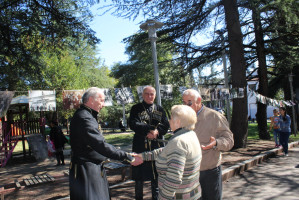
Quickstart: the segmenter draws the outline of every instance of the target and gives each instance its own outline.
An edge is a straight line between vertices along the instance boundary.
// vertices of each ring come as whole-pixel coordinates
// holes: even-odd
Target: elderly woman
[[[137,155],[136,160],[132,165],[136,165],[143,161],[155,160],[158,174],[159,199],[181,199],[188,200],[186,199],[198,200],[201,196],[201,189],[199,181],[199,173],[202,156],[200,144],[198,138],[193,130],[196,122],[196,113],[191,107],[184,105],[174,105],[171,110],[171,118],[169,121],[171,130],[173,130],[174,135],[169,140],[166,146],[149,152],[145,152]]]

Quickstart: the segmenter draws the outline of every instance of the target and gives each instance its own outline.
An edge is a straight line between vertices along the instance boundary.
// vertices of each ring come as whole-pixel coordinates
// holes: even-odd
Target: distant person
[[[275,148],[278,148],[280,146],[279,137],[280,137],[279,130],[279,113],[277,109],[274,109],[273,112],[273,116],[269,119],[271,119],[270,130],[270,132],[273,128],[273,133],[275,144]]]
[[[288,147],[289,137],[291,133],[291,129],[290,127],[291,123],[291,119],[289,115],[287,115],[286,108],[284,107],[280,107],[279,110],[280,115],[279,118],[279,128],[280,136],[279,141],[280,139],[280,144],[282,145],[284,154],[286,156],[288,156]]]
[[[64,151],[64,146],[67,141],[66,137],[64,135],[60,126],[58,126],[58,122],[56,121],[52,121],[50,124],[51,129],[50,132],[50,140],[53,141],[55,149],[55,154],[57,162],[57,166],[61,165],[65,165],[64,158],[63,149]]]
[[[158,173],[159,194],[158,199],[191,199],[196,200],[201,197],[201,189],[199,181],[199,173],[202,156],[201,147],[196,134],[193,130],[197,121],[196,114],[193,109],[185,105],[174,105],[171,110],[171,117],[169,121],[171,130],[173,131],[173,135],[169,140],[166,146],[152,151],[149,151],[136,155],[144,161],[148,161],[155,160]]]
[[[163,139],[169,128],[169,123],[164,110],[161,106],[154,104],[154,102],[156,95],[156,90],[151,86],[146,86],[143,90],[142,96],[144,101],[135,105],[131,108],[129,121],[129,125],[131,129],[135,132],[133,139],[132,151],[136,153],[140,153],[153,150],[162,147],[164,147],[164,143],[158,140]],[[157,173],[154,161],[147,161],[142,164],[138,166],[132,167],[132,179],[135,180],[135,196],[136,200],[143,199],[143,189],[144,181],[151,181],[152,199],[156,200],[158,197],[158,180]]]
[[[116,160],[132,162],[134,159],[130,154],[116,148],[113,145],[106,143],[105,139],[99,129],[97,118],[99,111],[104,107],[105,97],[104,93],[99,88],[91,87],[83,94],[82,99],[83,105],[75,112],[70,125],[70,141],[72,153],[69,176],[70,198],[72,200],[78,199],[83,200],[106,200],[110,199],[109,188],[108,182],[106,176],[106,172],[103,166],[103,162],[108,158]]]
[[[193,89],[187,89],[183,94],[182,98],[184,104],[190,106],[197,114],[197,122],[194,130],[198,138],[201,145],[202,151],[202,160],[200,170],[200,183],[202,190],[202,200],[218,200],[222,199],[222,181],[221,158],[221,151],[228,151],[234,146],[233,134],[230,130],[228,122],[225,116],[214,110],[204,106],[202,102],[201,96],[199,92]]]
[[[55,153],[55,147],[53,141],[52,142],[49,135],[47,135],[46,139],[47,143],[48,155],[49,158],[52,158]]]
[[[122,132],[125,132],[126,130],[126,129],[123,123],[123,122],[122,118],[119,122],[119,127]]]

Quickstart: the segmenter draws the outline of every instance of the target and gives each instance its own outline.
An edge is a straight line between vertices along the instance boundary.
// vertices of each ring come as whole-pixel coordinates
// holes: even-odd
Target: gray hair
[[[156,94],[156,90],[153,86],[149,85],[146,85],[143,89],[143,94],[145,90],[149,88],[154,89],[154,93]]]
[[[97,96],[97,94],[102,93],[103,93],[101,89],[96,87],[92,87],[88,89],[87,89],[85,93],[83,94],[82,99],[83,104],[87,103],[90,97],[93,97],[95,100]]]
[[[188,89],[184,91],[182,96],[186,96],[184,95],[188,96],[191,95],[189,96],[194,96],[195,99],[201,98],[201,96],[200,92],[194,89]]]

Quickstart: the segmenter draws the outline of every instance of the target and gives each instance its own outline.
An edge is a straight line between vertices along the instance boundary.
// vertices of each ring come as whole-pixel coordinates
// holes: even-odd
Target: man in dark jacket
[[[63,148],[64,150],[64,145],[67,141],[67,140],[64,135],[60,126],[58,126],[58,122],[56,121],[52,121],[50,125],[51,127],[50,133],[50,137],[51,141],[53,141],[55,149],[55,153],[57,161],[57,166],[61,165],[60,164],[64,165],[65,164],[64,159]]]
[[[89,200],[87,199],[98,200],[106,200],[110,199],[109,190],[109,186],[107,180],[105,171],[103,168],[103,161],[105,161],[106,157],[117,160],[130,162],[134,160],[132,156],[124,151],[115,148],[114,146],[107,143],[99,129],[99,125],[97,119],[98,112],[104,107],[105,96],[99,88],[92,87],[85,92],[82,98],[83,104],[75,113],[71,121],[70,128],[70,141],[72,152],[69,177],[70,195],[71,200],[76,199]]]
[[[131,129],[135,132],[133,140],[133,144],[132,148],[134,153],[139,153],[156,149],[164,146],[163,142],[160,141],[164,139],[163,135],[165,135],[169,128],[169,123],[167,118],[165,112],[162,107],[154,104],[156,94],[156,90],[150,86],[146,86],[143,90],[143,102],[137,104],[133,106],[130,113],[129,124]],[[151,181],[152,195],[152,199],[157,199],[158,193],[157,174],[154,161],[149,161],[142,164],[138,166],[132,166],[132,177],[135,182],[135,198],[138,200],[143,198],[143,181]]]

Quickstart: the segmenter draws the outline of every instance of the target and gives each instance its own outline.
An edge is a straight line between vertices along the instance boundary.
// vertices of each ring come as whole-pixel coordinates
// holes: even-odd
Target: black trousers
[[[221,200],[222,198],[222,174],[221,165],[213,169],[202,171],[200,171],[200,182],[202,189],[202,200]]]
[[[64,156],[63,151],[56,151],[55,156],[56,154],[57,164],[57,165],[64,164],[62,165],[66,164],[64,162]]]
[[[143,200],[143,187],[144,181],[135,181],[135,199],[138,200]],[[153,179],[155,180],[151,180],[151,186],[152,196],[152,200],[157,200],[158,198],[158,183],[157,179]]]

